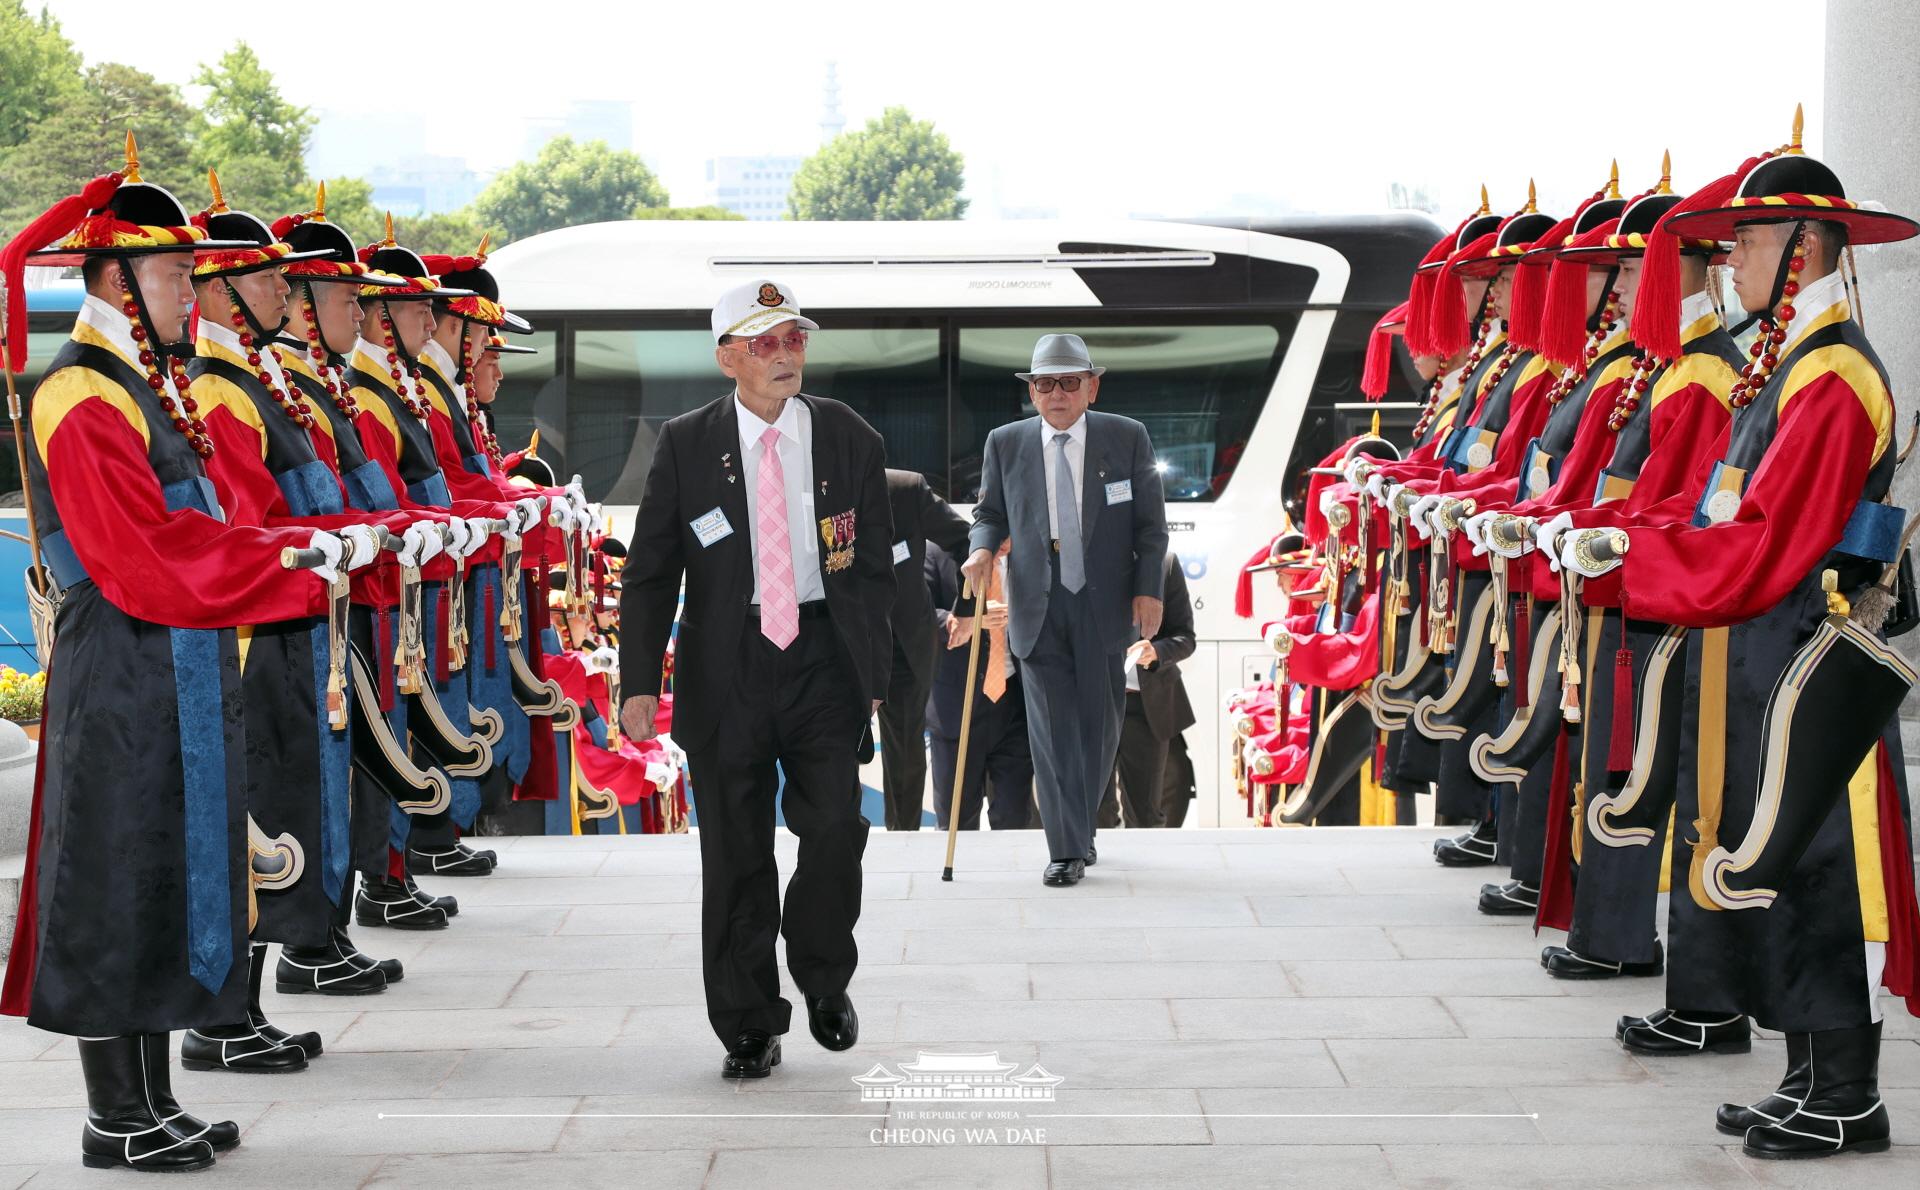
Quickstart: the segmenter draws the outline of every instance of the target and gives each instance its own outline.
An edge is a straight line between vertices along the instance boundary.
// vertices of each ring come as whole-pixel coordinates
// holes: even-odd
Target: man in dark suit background
[[[1152,444],[1144,426],[1132,419],[1090,411],[1104,368],[1095,367],[1080,336],[1052,333],[1038,340],[1030,372],[1021,373],[1038,416],[996,428],[985,442],[982,489],[963,572],[975,589],[984,589],[997,547],[1008,540],[1009,643],[1021,666],[1042,816],[1051,858],[1042,879],[1051,886],[1076,885],[1095,859],[1094,819],[1117,750],[1124,695],[1122,656],[1136,629],[1149,640],[1158,633],[1167,538],[1162,490]]]
[[[970,523],[932,492],[922,474],[888,468],[885,474],[893,524],[892,560],[897,587],[892,617],[892,661],[886,697],[878,713],[887,830],[917,830],[921,828],[927,773],[927,705],[940,645],[934,638],[934,603],[928,593],[927,548],[929,542],[952,555],[965,551]]]
[[[1196,718],[1178,666],[1195,652],[1195,630],[1189,593],[1177,556],[1169,551],[1166,562],[1163,617],[1158,635],[1134,642],[1125,653],[1127,689],[1114,777],[1110,780],[1102,803],[1099,826],[1119,826],[1123,804],[1128,827],[1166,827],[1168,800],[1173,794],[1168,790],[1170,745]],[[1180,809],[1184,821],[1184,796]]]
[[[962,784],[960,828],[978,830],[982,801],[990,787],[988,818],[993,830],[1025,829],[1040,826],[1032,792],[1034,768],[1029,740],[1025,699],[1017,668],[1005,643],[1006,606],[992,599],[982,628],[964,780]],[[973,601],[961,599],[957,556],[931,543],[926,556],[926,581],[936,605],[936,631],[941,646],[927,716],[931,742],[936,813],[941,830],[947,829],[957,763],[957,749],[964,708]]]
[[[703,970],[709,1021],[727,1049],[723,1078],[765,1077],[777,1063],[792,1007],[781,995],[774,941],[784,935],[789,970],[805,997],[811,1033],[826,1049],[845,1050],[857,1041],[858,1021],[846,989],[858,960],[852,932],[860,911],[863,854],[870,824],[862,817],[856,752],[888,683],[892,645],[887,616],[895,594],[882,440],[854,411],[842,403],[799,393],[809,330],[817,329],[780,284],[759,280],[727,292],[713,310],[717,363],[736,391],[664,424],[659,433],[623,576],[622,726],[636,741],[653,737],[663,658],[685,578],[676,649],[673,736],[689,757],[703,868]],[[774,854],[774,797],[784,775],[781,810],[799,845],[783,913]]]

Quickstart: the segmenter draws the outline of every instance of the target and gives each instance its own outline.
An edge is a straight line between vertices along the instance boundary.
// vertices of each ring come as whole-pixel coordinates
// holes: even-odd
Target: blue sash
[[[341,478],[346,488],[349,500],[354,508],[364,511],[387,511],[396,509],[398,505],[390,480],[377,463],[369,461],[343,474]]]
[[[408,495],[415,503],[445,508],[451,506],[451,498],[444,476],[437,471],[421,480],[407,485]]]

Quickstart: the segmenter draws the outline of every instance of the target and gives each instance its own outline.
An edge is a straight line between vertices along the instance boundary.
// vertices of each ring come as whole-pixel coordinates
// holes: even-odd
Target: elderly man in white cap
[[[1051,856],[1042,878],[1050,886],[1072,886],[1095,860],[1095,814],[1115,761],[1125,697],[1123,654],[1133,639],[1154,637],[1161,618],[1167,534],[1161,483],[1151,440],[1143,424],[1123,416],[1091,412],[1105,368],[1095,367],[1080,335],[1050,333],[1037,341],[1031,371],[1020,373],[1038,416],[994,429],[985,445],[982,488],[963,573],[975,591],[984,590],[995,552],[1003,541],[1011,541],[1008,565],[1009,644],[1021,667],[1040,808]]]
[[[804,996],[814,1039],[830,1050],[845,1050],[857,1040],[858,1020],[846,991],[858,959],[852,932],[862,903],[862,856],[870,824],[860,814],[859,751],[872,748],[865,728],[889,681],[892,644],[888,618],[895,592],[882,439],[852,408],[800,392],[809,331],[817,330],[782,283],[760,279],[727,292],[712,311],[717,365],[735,390],[661,426],[630,546],[622,600],[623,728],[636,740],[654,736],[664,655],[685,581],[676,650],[673,737],[688,752],[703,864],[703,967],[710,1024],[728,1049],[723,1078],[765,1077],[778,1062],[792,1007],[780,994],[775,937],[786,937],[788,968]],[[782,908],[774,851],[775,796],[785,776],[780,808],[800,847]]]

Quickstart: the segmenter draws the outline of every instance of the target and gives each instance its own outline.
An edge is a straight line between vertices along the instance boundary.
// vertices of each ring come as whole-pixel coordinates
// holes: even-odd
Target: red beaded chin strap
[[[1597,328],[1589,334],[1580,359],[1557,382],[1547,396],[1550,409],[1561,404],[1586,377],[1600,353],[1600,346],[1612,335],[1619,322],[1621,296],[1618,291],[1608,291]]]
[[[313,300],[310,284],[302,284],[302,312],[307,325],[305,336],[307,344],[306,350],[317,378],[325,388],[329,398],[350,424],[356,420],[360,411],[343,376],[331,363],[322,341],[322,336]]]
[[[470,347],[464,324],[460,341],[463,357],[461,370],[466,378],[464,382],[466,414],[474,440],[497,466],[501,464],[503,457],[493,433],[488,429],[479,404],[474,394],[472,380],[481,358],[485,353],[487,344],[483,341],[476,347]]]
[[[1617,434],[1626,426],[1644,399],[1644,395],[1650,386],[1650,376],[1659,362],[1651,353],[1643,352],[1635,357],[1631,376],[1616,398],[1615,405],[1609,416],[1608,429]]]
[[[1780,303],[1760,324],[1759,333],[1749,349],[1750,358],[1730,393],[1730,404],[1735,408],[1743,408],[1752,403],[1765,388],[1779,362],[1778,353],[1787,338],[1787,329],[1797,312],[1792,303],[1800,290],[1799,277],[1805,265],[1804,229],[1797,230],[1789,251],[1788,269]]]
[[[383,302],[379,319],[386,362],[403,404],[416,419],[424,424],[429,421],[430,407],[424,382],[419,373],[417,365],[408,365],[403,369],[396,343],[396,336],[387,305]],[[412,382],[412,393],[408,392],[408,379]]]
[[[1484,322],[1481,330],[1466,360],[1459,370],[1463,385],[1470,380],[1495,330],[1495,320],[1490,315]],[[1425,432],[1439,412],[1438,407],[1447,372],[1442,372],[1436,376],[1430,387],[1427,399],[1412,435],[1417,439]]]
[[[148,385],[158,399],[167,418],[174,429],[185,437],[196,454],[203,460],[211,459],[215,446],[203,421],[197,415],[197,402],[190,396],[190,384],[183,361],[173,356],[165,356],[166,374],[161,371],[161,358],[149,341],[149,332],[141,321],[140,308],[129,289],[121,290],[122,310],[131,323],[130,333],[138,349],[138,361],[146,373]]]
[[[287,416],[303,429],[311,429],[314,424],[312,410],[303,396],[295,396],[276,380],[272,370],[266,367],[263,357],[240,304],[240,299],[230,281],[225,281],[230,306],[230,321],[237,334],[248,366],[256,369],[256,377]],[[279,364],[279,357],[272,346],[268,344],[268,352],[274,352],[275,363]]]

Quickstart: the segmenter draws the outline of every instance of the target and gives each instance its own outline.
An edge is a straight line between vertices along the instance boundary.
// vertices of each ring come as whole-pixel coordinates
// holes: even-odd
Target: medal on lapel
[[[824,563],[826,572],[831,573],[848,569],[853,561],[856,530],[856,512],[852,509],[818,520],[823,545],[826,551]]]

